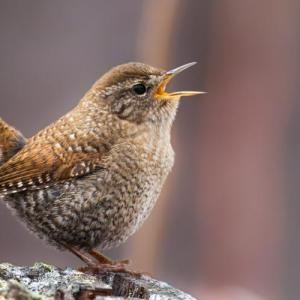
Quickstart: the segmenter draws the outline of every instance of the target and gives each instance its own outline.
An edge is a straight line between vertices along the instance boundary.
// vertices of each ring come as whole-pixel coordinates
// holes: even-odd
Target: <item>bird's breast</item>
[[[98,183],[102,190],[106,189],[104,198],[99,199],[99,209],[101,215],[105,206],[105,215],[109,211],[110,218],[106,220],[109,229],[114,228],[114,234],[110,236],[109,241],[107,240],[100,246],[103,248],[114,246],[125,240],[139,228],[144,221],[149,215],[155,203],[158,198],[163,185],[174,163],[174,153],[170,143],[160,144],[154,145],[150,143],[141,147],[139,145],[131,144],[123,145],[122,149],[118,148],[113,150],[110,159],[107,163],[106,176],[101,175],[98,179]],[[100,218],[105,219],[102,215]]]

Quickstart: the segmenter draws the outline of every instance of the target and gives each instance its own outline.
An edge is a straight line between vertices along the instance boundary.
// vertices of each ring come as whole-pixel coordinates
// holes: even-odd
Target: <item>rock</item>
[[[66,300],[79,299],[77,300],[92,299],[100,300],[105,299],[139,299],[162,300],[172,299],[177,300],[185,299],[188,300],[194,300],[196,299],[174,288],[166,283],[158,281],[146,275],[137,276],[122,272],[114,273],[88,274],[77,271],[70,268],[62,269],[42,263],[37,263],[31,267],[22,267],[4,263],[0,265],[0,300],[8,299],[25,300],[44,300],[53,299],[58,300],[62,299]]]

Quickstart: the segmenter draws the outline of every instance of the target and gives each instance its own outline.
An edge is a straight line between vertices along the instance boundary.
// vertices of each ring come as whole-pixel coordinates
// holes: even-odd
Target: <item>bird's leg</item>
[[[143,275],[150,275],[146,274],[129,270],[125,266],[130,262],[127,260],[119,261],[115,261],[111,260],[99,252],[95,250],[91,250],[87,252],[83,250],[80,250],[74,246],[71,246],[66,244],[62,244],[65,248],[78,257],[87,264],[87,267],[81,267],[77,270],[79,271],[90,274],[90,273],[95,274],[107,272],[119,272],[126,273],[135,277],[139,278]],[[88,256],[90,255],[97,260],[96,261],[92,259]]]
[[[129,262],[128,260],[122,261],[113,261],[108,258],[97,251],[91,250],[87,252],[79,249],[74,246],[67,245],[61,243],[63,246],[87,264],[87,267],[82,267],[77,270],[86,273],[91,273],[116,272],[122,272],[130,274],[136,276],[140,277],[142,273],[139,273],[129,270],[125,267]],[[92,259],[89,255],[96,259],[96,261]]]
[[[92,251],[87,252],[83,250],[80,250],[74,246],[66,245],[68,244],[63,244],[63,246],[87,264],[88,268],[80,268],[80,270],[93,269],[93,270],[98,269],[96,270],[111,271],[125,271],[124,263],[113,262],[99,252],[91,250]],[[89,255],[89,254],[94,257],[96,261],[92,259]]]
[[[129,260],[125,260],[115,261],[110,259],[98,251],[97,251],[93,249],[88,252],[88,253],[97,260],[100,264],[111,265],[128,265],[130,263]]]
[[[86,252],[80,250],[73,246],[65,245],[63,246],[66,248],[75,255],[88,265],[90,267],[95,267],[97,264],[94,260],[89,257]]]
[[[128,269],[127,265],[130,263],[129,260],[123,260],[115,261],[110,259],[98,251],[97,251],[93,249],[88,251],[89,254],[97,260],[98,264],[94,267],[81,268],[81,271],[84,272],[90,273],[90,272],[94,273],[101,272],[119,272],[126,273],[139,278],[143,275],[147,275],[146,274],[138,272]]]
[[[127,266],[129,264],[129,260],[125,260],[115,261],[110,259],[98,251],[97,251],[93,249],[88,251],[88,252],[97,262],[97,264],[93,266],[89,266],[84,268],[80,268],[80,271],[87,273],[118,272],[126,273],[136,277],[140,277],[143,273],[136,272],[128,269]]]

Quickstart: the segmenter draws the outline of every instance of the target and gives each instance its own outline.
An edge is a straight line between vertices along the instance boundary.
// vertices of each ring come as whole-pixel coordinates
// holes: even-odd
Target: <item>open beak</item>
[[[193,62],[186,64],[166,72],[157,90],[156,91],[155,96],[159,99],[161,98],[166,99],[178,99],[178,97],[185,96],[192,96],[200,94],[204,94],[207,92],[195,91],[186,91],[170,92],[172,93],[166,92],[167,83],[168,84],[171,80],[171,79],[186,69],[196,64],[196,62]]]

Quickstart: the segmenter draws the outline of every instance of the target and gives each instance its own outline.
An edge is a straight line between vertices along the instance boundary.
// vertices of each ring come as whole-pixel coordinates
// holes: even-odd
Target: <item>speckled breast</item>
[[[134,145],[127,144],[121,145],[112,150],[109,156],[103,160],[103,164],[99,170],[88,176],[55,185],[46,189],[31,191],[9,196],[6,201],[25,222],[31,231],[35,232],[41,238],[58,247],[63,242],[83,248],[92,248],[98,246],[102,249],[112,248],[123,242],[140,227],[152,209],[158,197],[164,182],[173,165],[174,155],[171,145],[167,143],[147,149],[141,149]]]
[[[99,203],[101,207],[98,212],[98,218],[105,227],[99,232],[101,236],[99,245],[101,249],[113,247],[123,242],[138,229],[149,215],[159,195],[164,182],[173,165],[174,155],[172,148],[169,145],[160,149],[156,149],[155,153],[139,152],[132,149],[122,159],[122,164],[115,165],[112,163],[106,176],[99,176],[97,180],[97,185],[102,186],[109,186],[113,183]]]

